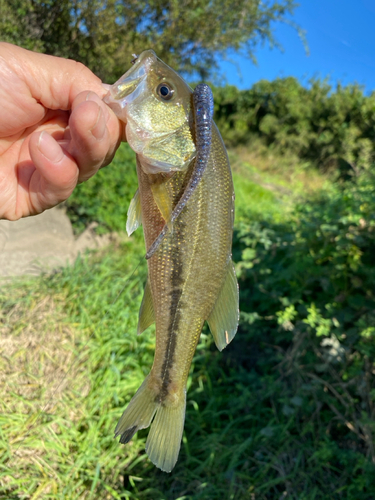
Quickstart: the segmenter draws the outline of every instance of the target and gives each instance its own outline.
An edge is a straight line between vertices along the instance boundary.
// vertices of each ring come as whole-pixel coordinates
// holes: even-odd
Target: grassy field
[[[308,281],[299,287],[305,291],[311,284],[308,266],[291,272],[288,254],[300,245],[302,229],[315,234],[313,220],[330,225],[329,219],[322,220],[316,211],[301,230],[298,205],[334,188],[326,177],[280,158],[250,156],[245,149],[231,152],[237,200],[234,254],[241,288],[241,324],[235,341],[219,354],[206,328],[197,349],[189,379],[186,422],[179,462],[171,474],[163,473],[150,464],[143,450],[148,430],[140,431],[126,447],[113,440],[113,430],[122,412],[151,367],[154,347],[153,327],[137,337],[136,324],[146,273],[141,233],[129,239],[121,233],[113,246],[80,258],[74,265],[52,275],[9,283],[0,290],[0,383],[0,498],[11,500],[21,499],[258,500],[306,500],[329,499],[373,500],[375,496],[374,407],[375,403],[372,324],[360,307],[362,340],[347,344],[343,333],[332,334],[336,323],[315,308],[306,309],[295,285],[301,277]],[[73,197],[69,209],[77,231],[94,218],[99,222],[99,230],[118,230],[125,226],[124,214],[135,185],[131,156],[124,146],[108,171],[103,170],[93,184],[101,186],[103,196],[93,199],[89,182]],[[372,303],[371,286],[356,275],[366,289],[369,310]],[[351,227],[364,225],[359,218],[341,223]],[[297,260],[302,261],[307,252],[302,246]],[[320,296],[330,287],[319,284]],[[331,232],[320,248],[328,248]],[[279,290],[287,283],[293,293]],[[335,322],[345,324],[337,312]],[[365,270],[371,277],[372,261]],[[336,204],[331,214],[340,214]],[[362,217],[369,221],[365,206]],[[349,300],[360,300],[352,293]],[[341,253],[338,265],[344,265]],[[347,280],[354,279],[348,271]],[[326,262],[336,262],[332,256]]]

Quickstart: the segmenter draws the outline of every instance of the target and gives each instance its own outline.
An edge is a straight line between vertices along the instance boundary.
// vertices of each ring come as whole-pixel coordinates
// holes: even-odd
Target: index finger
[[[0,51],[3,57],[5,57],[9,66],[15,74],[24,81],[27,85],[33,98],[47,108],[52,109],[59,109],[66,110],[70,109],[75,97],[81,92],[85,90],[90,90],[102,97],[107,93],[103,87],[100,79],[95,75],[84,65],[76,61],[34,52],[4,42],[0,42]]]

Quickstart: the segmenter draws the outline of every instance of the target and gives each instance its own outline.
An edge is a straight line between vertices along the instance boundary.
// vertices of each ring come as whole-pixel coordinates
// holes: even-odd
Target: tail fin
[[[186,405],[186,393],[184,391],[177,405],[173,406],[161,405],[158,409],[150,430],[146,444],[146,452],[151,460],[157,467],[166,472],[171,472],[177,461],[180,448],[184,425]]]
[[[121,417],[115,429],[115,438],[121,434],[120,443],[125,444],[129,442],[138,430],[149,427],[152,419],[157,409],[158,404],[155,400],[155,394],[148,386],[149,374],[139,388]]]
[[[156,417],[152,423],[149,435],[146,444],[146,451],[150,459],[157,467],[166,472],[170,472],[176,464],[180,448],[184,424],[186,401],[186,395],[184,391],[179,402],[174,402],[173,406],[168,406],[168,403],[160,403],[156,401],[156,394],[148,385],[149,376],[147,376],[121,417],[115,429],[115,437],[121,435],[120,439],[120,443],[127,444],[138,430],[149,427],[156,412]]]

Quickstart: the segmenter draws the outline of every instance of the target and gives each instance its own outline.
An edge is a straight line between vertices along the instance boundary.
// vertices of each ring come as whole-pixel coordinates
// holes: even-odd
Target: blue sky
[[[275,25],[275,37],[284,46],[284,53],[277,49],[270,49],[268,45],[258,48],[256,55],[258,62],[257,67],[250,61],[238,56],[232,57],[239,65],[242,75],[241,80],[236,66],[225,61],[220,65],[226,75],[228,83],[234,84],[241,88],[249,88],[253,83],[262,79],[272,80],[277,77],[296,76],[304,85],[313,77],[327,78],[334,87],[338,81],[344,84],[356,82],[364,86],[366,93],[375,90],[375,0],[300,0],[292,20],[305,30],[309,51],[308,56],[296,31],[291,26],[279,23]]]

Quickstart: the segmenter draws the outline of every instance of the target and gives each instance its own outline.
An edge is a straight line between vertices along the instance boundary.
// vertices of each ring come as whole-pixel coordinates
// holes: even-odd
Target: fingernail
[[[104,118],[103,112],[100,106],[99,109],[96,122],[95,124],[90,130],[93,136],[98,140],[102,139],[104,135],[106,127],[106,124]]]
[[[64,153],[62,149],[58,143],[46,132],[42,131],[39,137],[38,146],[39,150],[46,159],[54,163],[60,162],[64,157]]]

